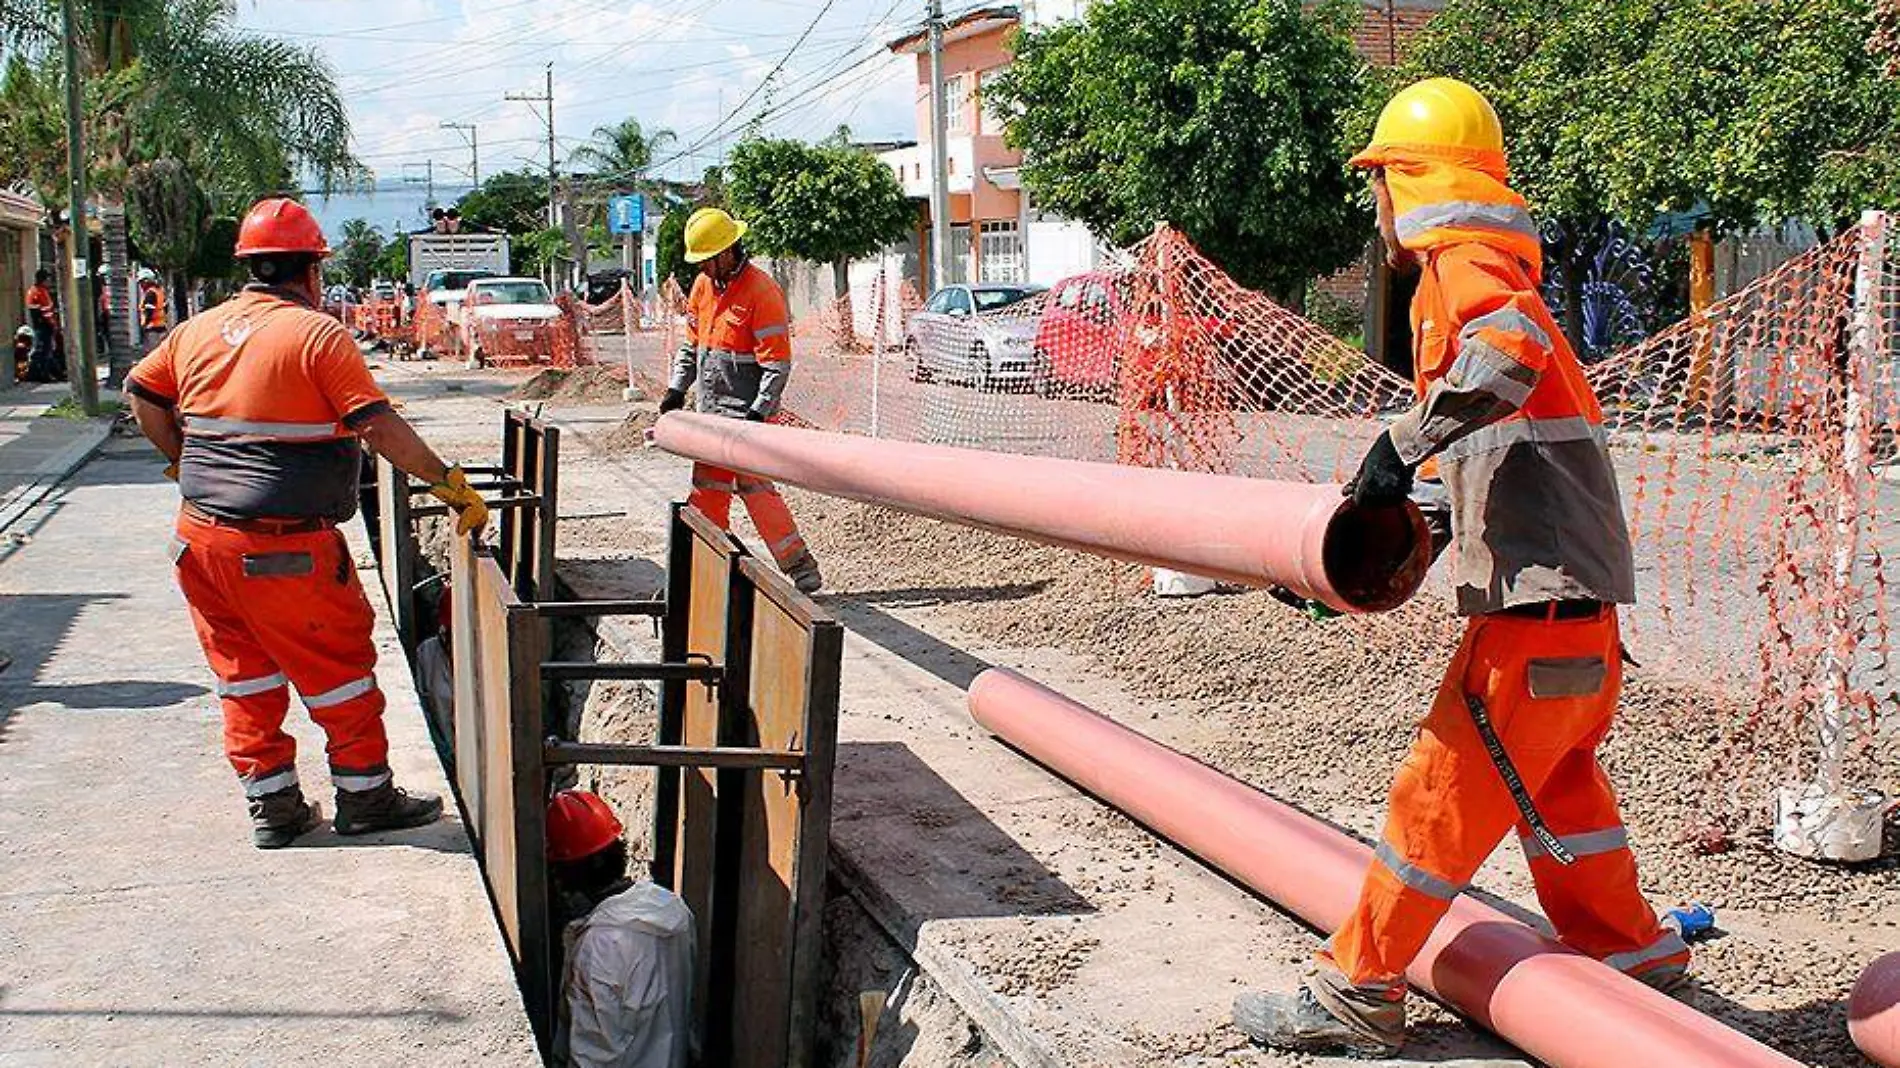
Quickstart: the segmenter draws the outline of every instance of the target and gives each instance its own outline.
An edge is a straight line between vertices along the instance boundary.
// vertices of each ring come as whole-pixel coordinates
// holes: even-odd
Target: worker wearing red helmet
[[[577,1068],[686,1068],[689,1051],[696,933],[692,913],[678,896],[648,881],[636,882],[627,877],[628,851],[621,823],[604,800],[588,790],[569,790],[556,794],[547,807],[547,849],[557,892],[578,903],[565,934],[561,1016],[555,1044],[555,1064]]]
[[[1235,1025],[1262,1045],[1286,1050],[1390,1056],[1405,1038],[1406,973],[1441,918],[1497,844],[1515,825],[1546,916],[1564,944],[1660,991],[1678,991],[1686,983],[1687,947],[1644,900],[1617,799],[1595,752],[1611,727],[1622,680],[1617,606],[1635,600],[1633,556],[1597,398],[1540,294],[1541,242],[1524,200],[1509,188],[1501,126],[1488,100],[1465,82],[1435,77],[1403,89],[1382,111],[1369,146],[1351,162],[1370,171],[1388,263],[1422,274],[1412,305],[1417,402],[1376,439],[1347,491],[1359,505],[1397,505],[1408,497],[1416,469],[1435,457],[1452,508],[1453,582],[1466,633],[1391,790],[1388,818],[1355,907],[1319,955],[1318,968],[1296,995],[1243,994],[1234,1004]]]
[[[282,729],[293,687],[325,734],[339,835],[417,827],[440,817],[441,799],[402,791],[392,781],[372,636],[373,614],[338,526],[356,511],[361,441],[430,487],[458,515],[458,530],[468,534],[486,523],[486,507],[458,468],[447,466],[396,412],[370,376],[359,350],[339,322],[318,312],[321,261],[329,251],[317,222],[302,206],[286,198],[256,203],[242,223],[236,251],[255,281],[227,303],[184,322],[128,375],[127,389],[139,427],[169,461],[183,497],[172,551],[178,578],[221,699],[226,754],[243,786],[258,848],[283,847],[316,825],[320,816],[299,789],[294,739]]]

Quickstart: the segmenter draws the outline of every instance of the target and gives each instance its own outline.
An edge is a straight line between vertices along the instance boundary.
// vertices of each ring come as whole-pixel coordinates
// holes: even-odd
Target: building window
[[[981,281],[995,283],[1021,283],[1025,277],[1021,234],[1017,221],[985,221],[980,224],[979,243],[979,267]]]
[[[964,284],[970,280],[972,247],[971,242],[971,227],[967,224],[954,224],[950,227],[951,267],[951,283]]]
[[[947,129],[952,132],[966,132],[965,119],[965,103],[964,78],[959,75],[946,78],[942,84],[942,89]]]
[[[990,100],[991,86],[998,76],[1006,71],[1007,67],[998,67],[981,73],[979,77],[979,96],[981,132],[987,135],[1002,135],[1005,131],[1005,123],[1000,113],[992,108]]]

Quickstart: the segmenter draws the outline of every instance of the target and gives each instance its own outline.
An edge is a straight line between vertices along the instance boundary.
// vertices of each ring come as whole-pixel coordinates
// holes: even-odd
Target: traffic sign
[[[636,194],[613,197],[609,202],[609,232],[620,234],[642,233],[644,229],[645,217],[643,196]]]

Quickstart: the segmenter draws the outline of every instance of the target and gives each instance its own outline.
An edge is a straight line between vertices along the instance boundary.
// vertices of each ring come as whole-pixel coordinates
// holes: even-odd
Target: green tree
[[[917,213],[888,167],[870,153],[835,141],[819,146],[792,140],[756,139],[743,142],[734,149],[728,169],[727,191],[733,211],[749,224],[748,245],[768,255],[832,264],[836,293],[843,297],[848,287],[848,262],[871,254],[913,232]]]
[[[1799,218],[1828,231],[1849,223],[1861,208],[1900,201],[1900,85],[1882,75],[1881,58],[1867,49],[1877,27],[1871,0],[1453,0],[1431,23],[1387,88],[1417,77],[1443,73],[1468,80],[1490,96],[1504,124],[1514,181],[1539,215],[1574,231],[1607,217],[1640,234],[1662,211],[1699,212],[1706,227],[1718,233]],[[1562,263],[1566,289],[1562,319],[1574,345],[1581,338],[1583,263]],[[1362,137],[1386,94],[1370,94],[1355,129]]]
[[[547,214],[547,188],[545,179],[526,171],[509,171],[492,174],[478,188],[467,193],[459,200],[457,207],[466,226],[514,234],[526,234],[546,227]]]
[[[408,280],[409,274],[409,245],[405,235],[397,234],[394,238],[386,243],[374,261],[372,267],[372,276],[394,280],[400,284]]]
[[[209,200],[184,164],[177,159],[163,158],[131,168],[127,181],[127,219],[131,235],[144,257],[165,274],[165,287],[175,303],[174,317],[181,317],[186,304],[186,277],[211,217]]]
[[[986,88],[986,106],[1006,114],[1010,142],[1024,151],[1023,181],[1041,207],[1080,220],[1103,239],[1124,245],[1145,236],[1159,220],[1170,221],[1238,280],[1297,307],[1309,279],[1336,271],[1361,255],[1372,226],[1360,185],[1346,170],[1341,148],[1344,122],[1360,98],[1362,70],[1348,36],[1358,8],[1345,0],[1321,0],[1306,11],[1298,0],[1101,0],[1080,20],[1021,34],[1012,66]]]
[[[618,123],[599,126],[594,130],[590,141],[576,149],[570,156],[570,163],[592,171],[597,181],[621,188],[639,188],[646,171],[652,164],[658,151],[677,140],[674,131],[662,129],[647,133],[637,119],[630,117]]]
[[[698,272],[696,265],[686,263],[684,259],[684,236],[687,221],[699,205],[679,204],[670,208],[662,219],[656,235],[656,272],[661,279],[671,277],[684,289],[689,291]]]
[[[377,274],[377,266],[384,251],[385,241],[380,231],[361,218],[353,218],[344,222],[341,229],[341,242],[329,264],[336,276],[359,288],[368,287]]]

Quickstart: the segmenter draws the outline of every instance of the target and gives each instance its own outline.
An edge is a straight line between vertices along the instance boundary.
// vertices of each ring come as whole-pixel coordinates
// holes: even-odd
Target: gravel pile
[[[627,384],[626,370],[622,365],[598,364],[570,370],[552,368],[541,370],[523,382],[508,394],[509,399],[546,401],[571,404],[600,404],[620,401]]]

